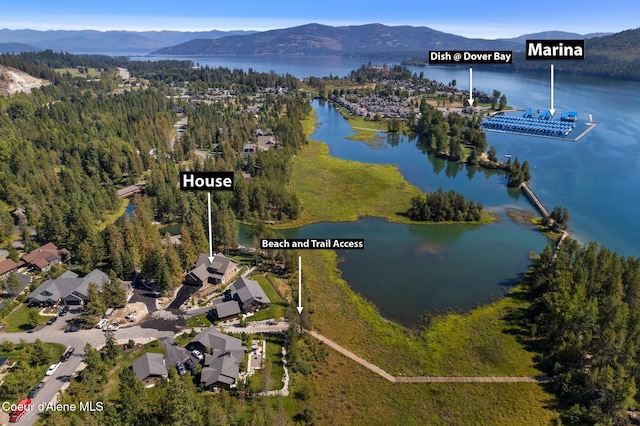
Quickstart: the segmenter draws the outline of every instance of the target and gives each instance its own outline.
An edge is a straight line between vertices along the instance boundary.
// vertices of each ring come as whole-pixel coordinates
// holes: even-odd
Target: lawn
[[[250,278],[258,282],[271,302],[268,308],[257,312],[252,316],[247,319],[250,321],[259,321],[274,318],[277,320],[285,315],[285,313],[288,303],[283,301],[266,277],[260,274],[250,276]]]
[[[190,317],[187,321],[187,326],[190,327],[208,327],[212,325],[213,325],[213,323],[210,319],[207,313],[203,313],[205,314],[202,314]]]
[[[250,340],[261,340],[266,339],[267,343],[266,347],[267,351],[265,362],[268,366],[263,367],[263,370],[257,370],[248,380],[248,386],[249,392],[259,392],[271,390],[277,390],[282,389],[283,384],[282,379],[284,374],[284,370],[282,362],[282,347],[284,343],[284,336],[277,334],[272,335],[249,335]],[[269,378],[267,381],[264,377],[265,374],[269,374]],[[264,389],[264,383],[268,383],[268,389]]]
[[[29,314],[31,310],[39,311],[35,308],[31,308],[26,304],[22,304],[12,312],[4,318],[3,323],[5,326],[4,331],[9,332],[23,332],[32,328],[29,322]],[[49,316],[39,316],[39,324],[45,324],[51,317]]]
[[[119,376],[120,372],[125,368],[130,368],[134,361],[147,352],[154,353],[160,353],[164,355],[165,352],[164,347],[158,340],[155,340],[143,345],[141,348],[136,348],[129,350],[119,350],[115,365],[109,371],[107,375],[109,379],[102,393],[109,400],[117,400],[119,396],[118,386],[120,381]]]

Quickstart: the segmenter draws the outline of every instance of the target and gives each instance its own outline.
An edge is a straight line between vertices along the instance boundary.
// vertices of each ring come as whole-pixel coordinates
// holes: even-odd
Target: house
[[[244,277],[239,277],[228,289],[228,295],[234,300],[238,301],[244,313],[253,312],[269,307],[270,301],[258,282]]]
[[[216,304],[214,307],[216,314],[217,320],[223,320],[236,317],[241,313],[240,305],[235,299]]]
[[[201,382],[206,388],[219,387],[230,388],[234,387],[240,370],[240,365],[244,359],[245,349],[242,345],[242,341],[234,337],[222,333],[214,327],[210,327],[200,332],[189,344],[190,349],[197,349],[206,354],[204,358],[203,368],[201,374]]]
[[[279,149],[280,143],[276,137],[272,135],[267,136],[263,135],[261,136],[257,136],[257,142],[256,144],[260,150],[265,151],[272,149]]]
[[[31,268],[46,272],[51,269],[51,267],[62,262],[68,257],[69,253],[67,249],[59,249],[52,243],[50,242],[38,248],[37,248],[21,258]]]
[[[90,283],[94,283],[100,286],[108,280],[108,276],[102,271],[95,269],[85,276],[80,278],[76,273],[69,270],[56,279],[45,281],[26,298],[33,306],[47,306],[61,303],[65,305],[82,305],[88,301],[88,288]]]
[[[168,378],[168,371],[166,367],[164,357],[162,354],[154,353],[146,353],[132,363],[132,369],[137,378],[143,382],[146,387],[151,387],[162,378]]]
[[[0,261],[0,279],[7,278],[11,272],[14,272],[24,264],[24,262],[17,263],[10,259],[6,259],[2,261]]]
[[[206,283],[215,284],[225,283],[235,275],[239,271],[238,264],[234,261],[226,257],[220,253],[216,254],[210,264],[208,254],[202,252],[198,258],[193,269],[186,275],[185,282],[188,284],[200,286]]]

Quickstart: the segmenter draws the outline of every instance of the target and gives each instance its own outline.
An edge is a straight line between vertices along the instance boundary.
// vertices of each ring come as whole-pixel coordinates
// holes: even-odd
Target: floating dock
[[[535,111],[532,109],[527,109],[522,116],[514,115],[496,115],[483,121],[482,126],[485,130],[490,131],[564,140],[577,141],[582,138],[595,127],[598,123],[593,122],[591,115],[587,114],[589,121],[585,123],[588,127],[575,138],[568,137],[581,123],[578,119],[579,114],[576,112],[562,112],[559,119],[553,119],[558,115],[553,115],[548,111]]]

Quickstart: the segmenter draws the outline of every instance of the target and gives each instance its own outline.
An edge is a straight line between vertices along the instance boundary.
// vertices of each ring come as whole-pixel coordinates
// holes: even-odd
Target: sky
[[[392,25],[426,26],[437,30],[475,38],[490,38],[513,37],[528,33],[555,30],[574,32],[582,34],[594,32],[614,32],[640,27],[640,2],[624,0],[582,0],[578,1],[548,0],[494,0],[484,1],[406,0],[397,2],[388,0],[324,0],[314,1],[267,0],[259,1],[233,0],[191,0],[184,2],[161,0],[110,0],[106,1],[84,0],[30,0],[16,1],[0,0],[0,28],[50,30],[77,30],[84,29],[107,30],[178,30],[182,31],[225,30],[265,30],[290,27],[313,22],[332,26],[377,23]]]

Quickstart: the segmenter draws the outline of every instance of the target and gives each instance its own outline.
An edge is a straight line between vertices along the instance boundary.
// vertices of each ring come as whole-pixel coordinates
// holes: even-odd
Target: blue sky
[[[377,22],[389,25],[403,25],[426,26],[442,31],[473,37],[489,38],[508,37],[539,31],[558,30],[582,33],[597,32],[613,32],[640,27],[640,5],[636,2],[617,0],[552,0],[499,0],[479,1],[463,0],[453,1],[407,0],[401,1],[383,0],[329,0],[307,1],[271,0],[257,1],[231,0],[190,0],[185,2],[161,0],[110,0],[106,1],[84,0],[26,0],[14,2],[3,2],[0,14],[0,28],[127,30],[230,30],[234,29],[263,30],[289,27],[314,22],[330,25],[353,25]]]

